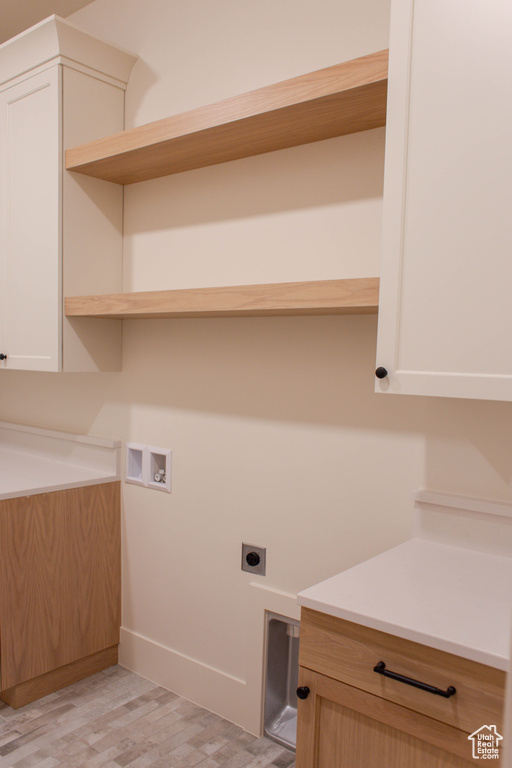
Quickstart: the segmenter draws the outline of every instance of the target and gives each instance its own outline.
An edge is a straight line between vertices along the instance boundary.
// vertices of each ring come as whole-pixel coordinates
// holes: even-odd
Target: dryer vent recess
[[[243,543],[242,547],[241,570],[258,575],[265,576],[266,568],[266,548],[259,547],[252,545]]]

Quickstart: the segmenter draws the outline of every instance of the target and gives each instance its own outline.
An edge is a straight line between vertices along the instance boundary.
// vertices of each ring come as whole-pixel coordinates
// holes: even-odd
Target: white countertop
[[[120,478],[112,474],[103,472],[95,468],[90,468],[52,459],[14,451],[0,447],[0,500],[66,489],[105,482],[111,482]]]
[[[512,606],[512,559],[492,552],[477,551],[472,548],[444,543],[441,535],[438,541],[415,538],[299,593],[298,600],[300,605],[479,662],[506,671],[509,665]],[[512,522],[509,517],[502,523],[510,528]],[[467,531],[469,521],[460,520]]]
[[[51,431],[0,422],[0,500],[37,494],[96,484],[116,481],[120,479],[119,462],[120,442],[111,440]]]

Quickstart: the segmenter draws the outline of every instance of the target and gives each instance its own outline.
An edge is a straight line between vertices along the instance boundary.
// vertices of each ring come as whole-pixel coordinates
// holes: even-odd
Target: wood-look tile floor
[[[0,702],[0,768],[195,768],[294,768],[294,753],[268,739],[255,737],[229,722],[119,666],[115,666],[17,710]]]

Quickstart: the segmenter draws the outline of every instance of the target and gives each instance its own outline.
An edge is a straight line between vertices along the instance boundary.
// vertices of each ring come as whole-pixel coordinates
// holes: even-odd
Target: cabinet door
[[[51,371],[59,370],[61,359],[60,321],[61,317],[61,140],[61,67],[55,66],[2,91],[0,95],[0,195],[1,217],[0,252],[1,280],[1,321],[0,352],[8,355],[4,367],[16,369]]]
[[[0,566],[1,690],[7,689],[115,645],[119,643],[120,609],[120,489],[118,482],[0,501]]]
[[[471,2],[464,0],[393,0],[391,27],[382,264],[377,365],[386,368],[389,376],[377,382],[377,390],[399,393],[505,400],[512,400],[512,356],[509,349],[512,336],[512,154],[510,147],[512,108],[512,4],[498,0]]]
[[[471,746],[466,733],[378,697],[301,667],[300,674],[300,685],[310,688],[309,696],[298,704],[298,718],[296,768],[407,768],[469,768],[472,759]]]

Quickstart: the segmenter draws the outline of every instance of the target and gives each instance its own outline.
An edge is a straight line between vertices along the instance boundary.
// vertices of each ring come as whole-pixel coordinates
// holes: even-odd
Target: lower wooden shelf
[[[78,317],[132,319],[195,317],[275,316],[286,315],[372,314],[378,311],[379,278],[356,278],[349,279],[188,289],[71,297],[65,299],[65,313],[67,317]]]

